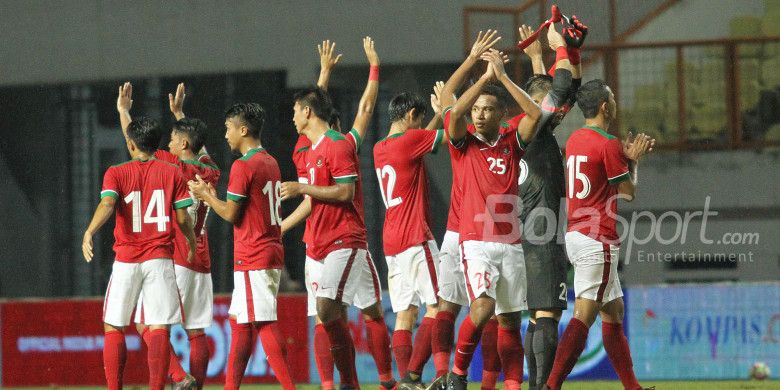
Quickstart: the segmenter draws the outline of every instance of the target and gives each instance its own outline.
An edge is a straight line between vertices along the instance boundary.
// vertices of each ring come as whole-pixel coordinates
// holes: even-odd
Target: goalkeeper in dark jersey
[[[526,82],[525,91],[547,112],[555,112],[547,120],[539,122],[541,126],[534,141],[530,143],[521,161],[520,194],[522,200],[523,246],[526,268],[528,306],[531,316],[525,339],[525,354],[528,360],[529,382],[530,389],[535,389],[545,383],[552,367],[558,342],[558,324],[563,310],[567,308],[567,279],[568,263],[561,232],[563,228],[558,223],[561,212],[561,199],[565,197],[565,181],[563,160],[560,149],[553,132],[574,103],[576,92],[581,83],[579,48],[588,29],[573,17],[570,25],[563,30],[563,35],[556,33],[552,25],[547,35],[549,47],[556,52],[556,68],[560,60],[567,58],[572,66],[549,70],[553,77],[546,74],[542,56],[542,46],[538,40],[523,50],[531,59],[535,75]],[[521,26],[520,35],[523,40],[533,32],[528,26]]]

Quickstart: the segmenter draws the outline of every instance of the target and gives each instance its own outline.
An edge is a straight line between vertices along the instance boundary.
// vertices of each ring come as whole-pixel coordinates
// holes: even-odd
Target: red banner
[[[2,332],[2,381],[0,387],[45,386],[101,386],[105,384],[102,360],[103,332],[101,320],[102,299],[83,300],[60,300],[7,302],[0,304],[0,328]],[[308,338],[305,295],[279,296],[278,309],[278,318],[281,330],[287,341],[288,360],[294,380],[305,383],[309,381]],[[214,322],[206,331],[210,341],[210,359],[208,369],[208,383],[217,384],[224,382],[230,339],[230,330],[228,320],[229,296],[215,297]],[[148,369],[146,363],[146,349],[140,337],[131,326],[125,330],[128,355],[124,376],[124,383],[130,385],[141,385],[148,382]],[[258,338],[253,355],[248,365],[244,383],[276,383]],[[189,347],[185,331],[178,325],[171,329],[171,338],[173,349],[179,356],[186,371],[188,367]]]

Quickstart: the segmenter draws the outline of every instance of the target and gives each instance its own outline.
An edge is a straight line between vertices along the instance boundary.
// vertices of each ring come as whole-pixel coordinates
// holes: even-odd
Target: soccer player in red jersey
[[[334,367],[333,360],[330,350],[330,342],[321,320],[317,315],[314,287],[311,282],[313,272],[316,268],[316,262],[307,262],[305,266],[305,276],[307,292],[307,315],[315,317],[314,339],[313,341],[315,361],[320,378],[321,385],[323,390],[334,390],[333,372]],[[335,41],[326,40],[317,46],[320,60],[320,71],[317,86],[327,91],[331,73],[333,68],[341,58],[341,54],[335,55]],[[297,173],[299,183],[308,184],[309,176],[306,166],[306,152],[311,148],[311,142],[306,136],[300,134],[294,148],[292,157]],[[298,223],[307,217],[311,211],[311,197],[305,196],[294,212],[284,219],[281,228],[283,234],[292,227],[292,220]],[[308,245],[312,229],[306,227],[304,231],[303,242]]]
[[[344,135],[330,128],[328,121],[333,110],[331,101],[326,92],[319,88],[309,88],[296,94],[293,119],[298,132],[307,136],[313,144],[306,154],[309,183],[287,182],[282,185],[283,199],[304,195],[311,197],[311,213],[307,220],[307,228],[312,229],[311,242],[307,247],[307,262],[316,262],[312,280],[317,298],[317,312],[330,339],[333,358],[341,376],[341,388],[358,388],[355,366],[354,346],[343,313],[343,305],[353,304],[362,311],[366,320],[369,348],[376,361],[382,388],[390,389],[396,385],[392,375],[388,332],[382,315],[379,279],[367,249],[357,153],[362,139],[361,134],[368,126],[374,107],[377,92],[369,92],[368,85],[352,130]],[[365,37],[364,49],[372,65],[368,84],[375,82],[378,90],[378,62],[371,38]]]
[[[629,346],[622,329],[624,306],[621,288],[617,273],[619,240],[616,228],[617,198],[632,201],[635,196],[637,181],[637,166],[640,159],[652,150],[655,140],[641,133],[635,139],[631,135],[622,142],[607,131],[617,114],[615,96],[603,80],[592,80],[581,86],[577,93],[577,102],[585,118],[585,127],[575,131],[568,139],[566,146],[568,228],[565,239],[567,254],[575,270],[574,285],[576,297],[574,313],[560,341],[551,373],[544,388],[559,389],[585,347],[589,329],[597,315],[601,316],[604,347],[624,387],[630,390],[642,389],[634,374]]]
[[[460,180],[461,175],[455,164],[455,160],[451,158],[452,168],[452,185],[446,231],[441,246],[439,272],[439,293],[440,301],[432,338],[436,376],[440,377],[448,372],[453,341],[455,319],[462,306],[467,306],[469,301],[463,281],[464,277],[461,268],[461,260],[459,244],[459,218],[462,194]],[[454,92],[461,87],[468,77],[470,71],[484,53],[500,40],[495,30],[489,30],[485,33],[480,31],[470,53],[461,65],[446,82],[439,94],[439,103],[441,107],[451,107],[455,102]],[[497,354],[495,340],[497,325],[496,320],[490,320],[483,331],[487,336],[482,338],[483,366],[483,389],[493,389],[501,369]],[[449,122],[449,116],[445,115],[444,127],[446,132]],[[475,129],[473,125],[469,125],[469,132],[473,133]],[[520,119],[512,119],[515,124]]]
[[[469,316],[463,322],[459,331],[454,367],[451,373],[436,380],[433,386],[438,387],[445,383],[452,390],[466,389],[466,376],[469,365],[483,328],[495,313],[498,319],[497,342],[498,353],[505,376],[505,387],[512,390],[519,389],[522,381],[523,359],[520,332],[520,313],[527,308],[525,272],[520,236],[518,198],[519,163],[527,144],[535,134],[541,110],[533,100],[510,80],[504,69],[504,56],[498,51],[490,50],[479,57],[489,63],[486,72],[473,84],[444,116],[450,138],[450,148],[455,165],[461,176],[462,198],[459,229],[460,249],[466,287],[471,303]],[[501,133],[501,120],[506,114],[506,105],[501,87],[488,84],[492,79],[497,79],[525,112],[516,125],[516,131]],[[475,130],[473,134],[468,132],[465,116],[470,111]]]
[[[421,129],[421,121],[426,113],[426,102],[412,93],[402,93],[392,99],[389,106],[391,125],[387,137],[374,145],[374,163],[381,193],[386,209],[383,233],[384,252],[388,268],[388,285],[393,311],[397,313],[393,341],[393,348],[399,372],[403,379],[398,388],[413,389],[419,384],[423,367],[431,353],[431,333],[437,312],[438,292],[437,270],[438,266],[438,250],[429,226],[430,220],[428,209],[428,182],[424,156],[429,153],[436,153],[445,139],[443,130],[428,130],[436,127],[437,118],[428,129]],[[418,308],[421,303],[426,304],[426,312],[412,347],[411,339],[412,329],[417,320]]]
[[[114,249],[116,256],[104,301],[103,318],[105,335],[104,344],[104,366],[108,389],[121,389],[127,353],[123,328],[129,325],[133,308],[142,293],[146,321],[149,325],[148,338],[148,359],[150,388],[160,390],[165,387],[170,352],[169,325],[181,322],[182,315],[174,268],[174,229],[171,225],[170,212],[175,213],[175,221],[187,242],[186,262],[192,263],[196,253],[196,239],[186,208],[192,204],[185,181],[177,166],[159,160],[153,157],[162,133],[158,122],[147,118],[139,118],[128,124],[124,130],[128,150],[133,160],[109,168],[105,173],[101,195],[101,201],[83,237],[82,249],[86,260],[91,262],[93,255],[92,235],[116,212],[115,240]]]
[[[235,161],[231,168],[226,202],[217,197],[213,187],[198,176],[196,181],[190,181],[190,189],[198,198],[203,200],[221,217],[234,225],[234,288],[230,308],[231,341],[225,389],[236,389],[240,386],[254,343],[255,335],[259,335],[272,369],[284,389],[294,389],[295,385],[292,380],[286,360],[285,341],[277,326],[277,296],[284,258],[280,229],[280,199],[281,177],[277,162],[261,145],[260,137],[265,121],[265,112],[256,102],[232,105],[225,114],[226,138],[232,151],[241,153],[242,157]]]
[[[175,384],[175,389],[187,389],[197,385],[200,389],[205,379],[209,356],[208,343],[204,330],[212,323],[213,291],[210,270],[210,258],[205,227],[205,221],[209,211],[207,205],[193,197],[193,204],[187,210],[194,224],[194,229],[197,241],[197,250],[193,264],[186,261],[188,248],[186,238],[178,227],[174,226],[174,259],[177,284],[183,309],[183,317],[182,324],[187,332],[190,343],[190,369],[193,375],[188,375],[183,369],[175,352],[171,349],[168,373]],[[172,131],[169,151],[157,150],[154,154],[155,158],[178,166],[185,181],[194,179],[199,174],[208,182],[215,186],[221,172],[216,166],[204,164],[196,160],[196,152],[202,149],[206,126],[201,120],[184,118],[183,107],[185,95],[184,85],[179,83],[175,95],[169,93],[169,103],[171,111],[177,119]],[[121,88],[117,103],[122,128],[125,132],[131,120],[130,111],[132,104],[132,85],[126,82]],[[150,334],[147,330],[142,293],[136,306],[134,322],[143,340],[149,345]],[[199,158],[204,160],[209,157],[205,155]]]

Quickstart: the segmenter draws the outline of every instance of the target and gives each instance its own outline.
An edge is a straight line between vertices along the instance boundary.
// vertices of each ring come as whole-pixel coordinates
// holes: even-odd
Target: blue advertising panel
[[[627,313],[631,323],[629,340],[636,374],[641,379],[737,379],[746,378],[752,363],[759,361],[765,362],[773,372],[780,372],[780,283],[757,283],[753,284],[719,284],[646,287],[632,288]]]

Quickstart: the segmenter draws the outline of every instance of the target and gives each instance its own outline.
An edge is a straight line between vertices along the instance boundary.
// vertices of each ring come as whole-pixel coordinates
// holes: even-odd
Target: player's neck
[[[489,143],[491,143],[495,142],[497,138],[498,138],[500,133],[498,128],[494,129],[496,130],[490,130],[486,129],[478,133],[483,139]]]
[[[330,128],[328,124],[320,119],[317,118],[312,121],[303,132],[308,138],[312,144],[316,144],[319,140]]]
[[[139,160],[144,161],[151,159],[153,156],[153,154],[139,151],[134,151],[136,152],[131,154],[131,158]]]
[[[396,134],[402,133],[409,129],[409,127],[405,121],[397,121],[392,123],[390,129],[388,133],[388,136]]]
[[[239,152],[243,155],[244,155],[251,150],[254,149],[262,148],[262,146],[260,140],[252,138],[247,137],[247,138],[243,140],[239,148]]]
[[[597,127],[607,132],[609,127],[609,123],[602,118],[598,117],[593,118],[585,119],[585,126],[596,127]]]
[[[189,150],[182,150],[177,157],[181,160],[195,160],[197,155]]]

